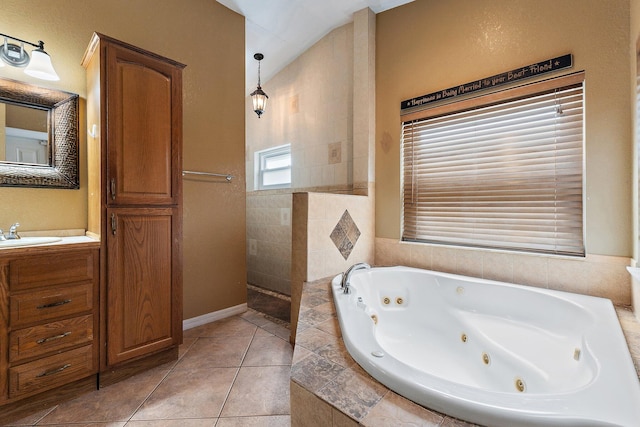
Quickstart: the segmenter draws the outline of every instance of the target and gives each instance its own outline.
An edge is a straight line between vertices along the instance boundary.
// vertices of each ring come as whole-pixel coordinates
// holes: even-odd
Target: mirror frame
[[[14,186],[44,188],[79,189],[79,95],[72,93],[41,87],[23,82],[0,78],[0,101],[22,106],[44,109],[49,111],[49,129],[50,161],[49,165],[42,165],[0,162],[0,187]]]

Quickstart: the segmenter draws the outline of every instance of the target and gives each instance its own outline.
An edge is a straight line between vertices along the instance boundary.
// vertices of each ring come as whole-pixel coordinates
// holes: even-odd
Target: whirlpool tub
[[[535,288],[404,267],[388,267],[354,271],[350,279],[350,294],[344,294],[340,286],[341,274],[332,280],[333,294],[345,346],[354,359],[372,376],[394,391],[428,408],[474,423],[495,427],[534,426],[640,426],[640,384],[611,301],[606,299]]]

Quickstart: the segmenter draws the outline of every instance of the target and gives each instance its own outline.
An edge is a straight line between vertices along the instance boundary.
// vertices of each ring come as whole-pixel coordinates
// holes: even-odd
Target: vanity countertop
[[[34,245],[22,246],[14,246],[0,247],[0,255],[10,253],[13,255],[19,253],[27,253],[41,250],[44,248],[59,248],[68,245],[74,245],[74,248],[84,247],[91,248],[98,248],[100,245],[100,241],[92,237],[81,235],[76,235],[72,236],[53,236],[56,237],[60,237],[60,240],[54,242]],[[42,237],[43,235],[30,234],[24,233],[23,237]]]

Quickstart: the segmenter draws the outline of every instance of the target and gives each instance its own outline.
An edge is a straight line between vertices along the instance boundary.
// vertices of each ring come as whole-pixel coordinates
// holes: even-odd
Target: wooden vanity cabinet
[[[114,208],[107,211],[115,230],[108,238],[109,267],[107,279],[107,300],[110,319],[107,320],[107,359],[112,365],[179,345],[181,341],[182,321],[179,288],[176,284],[180,282],[178,275],[181,271],[179,264],[179,242],[173,242],[174,230],[179,227],[176,208]]]
[[[107,384],[113,380],[103,380],[119,370],[126,371],[128,365],[145,366],[144,359],[162,353],[177,357],[177,350],[182,341],[182,105],[182,64],[100,34],[94,34],[83,61],[88,79],[87,113],[88,127],[96,130],[94,147],[88,149],[89,168],[101,171],[89,177],[89,231],[101,236],[103,256],[101,299],[103,314],[100,383]],[[167,360],[160,356],[157,361]]]
[[[11,403],[97,374],[99,351],[97,336],[99,322],[98,305],[99,285],[99,249],[93,244],[94,248],[75,248],[59,246],[32,248],[0,252],[0,404]]]

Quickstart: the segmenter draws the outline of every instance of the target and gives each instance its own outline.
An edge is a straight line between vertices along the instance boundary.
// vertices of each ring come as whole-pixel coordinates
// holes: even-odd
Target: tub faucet
[[[368,269],[372,267],[366,263],[356,263],[347,269],[343,274],[341,282],[341,286],[344,294],[350,294],[349,282],[350,284],[350,277],[353,271],[364,269]]]
[[[9,233],[6,237],[5,235],[6,240],[16,240],[21,238],[17,233],[17,229],[20,225],[19,223],[15,223],[10,226]]]

